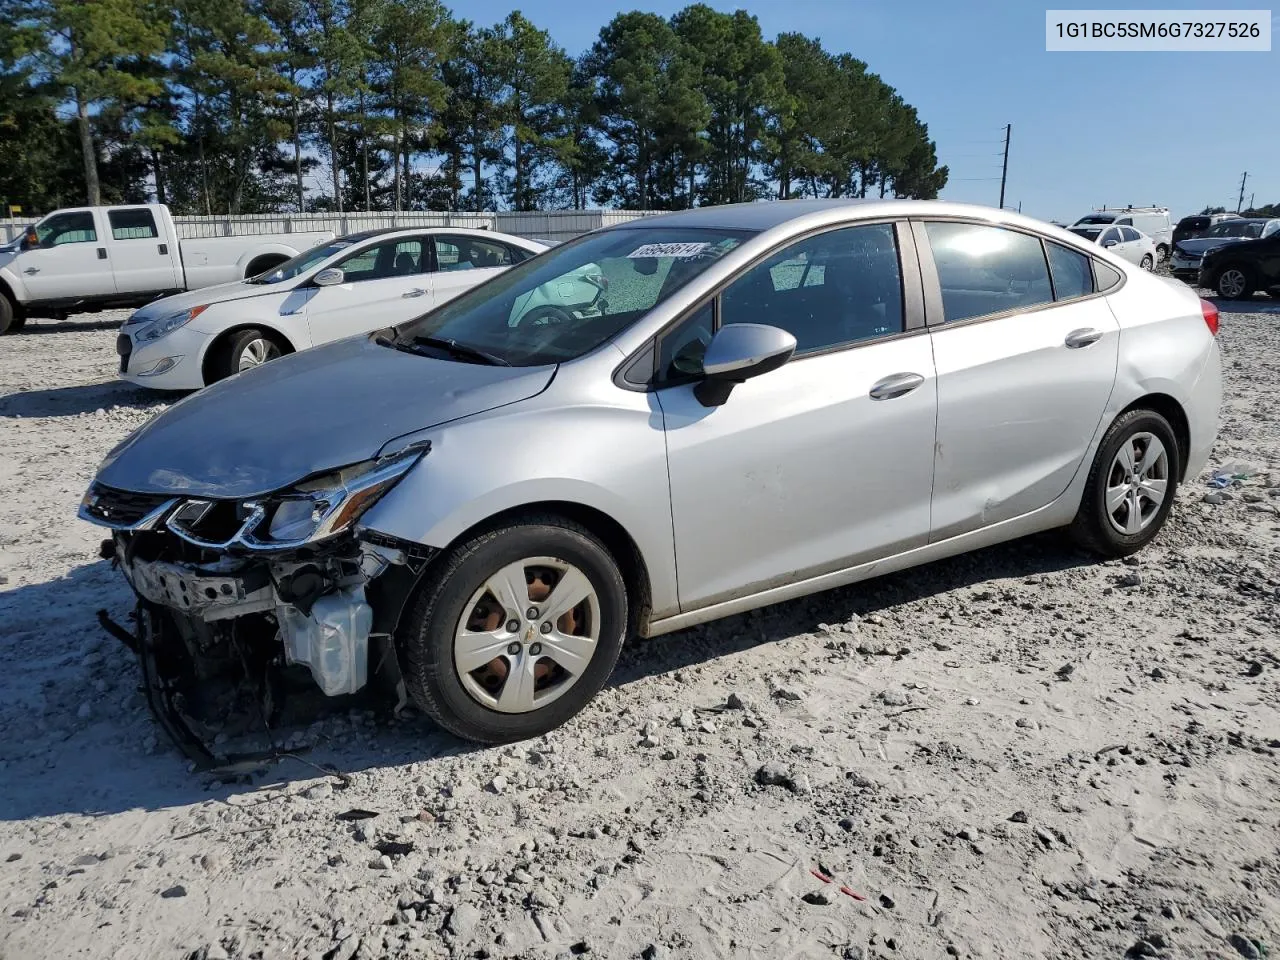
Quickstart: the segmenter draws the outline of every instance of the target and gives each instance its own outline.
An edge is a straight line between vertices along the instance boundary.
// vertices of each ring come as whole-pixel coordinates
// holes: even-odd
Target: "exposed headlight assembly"
[[[134,335],[136,340],[141,343],[151,342],[160,339],[193,320],[208,308],[207,304],[197,306],[161,317],[151,322],[145,326]]]
[[[231,505],[210,500],[187,499],[171,515],[165,523],[173,533],[195,545],[212,549],[225,549],[238,546],[254,551],[294,549],[333,537],[351,530],[358,518],[392,488],[424,455],[426,448],[412,448],[389,458],[367,461],[308,479],[280,493]],[[225,511],[232,506],[235,510],[234,532],[228,539],[213,539],[205,529],[227,530],[229,526],[215,515],[220,510]]]

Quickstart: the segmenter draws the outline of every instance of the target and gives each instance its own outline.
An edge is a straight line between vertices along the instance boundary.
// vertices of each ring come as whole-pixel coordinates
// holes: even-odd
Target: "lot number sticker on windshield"
[[[650,258],[663,257],[686,258],[698,256],[711,245],[707,242],[673,242],[671,243],[656,243],[644,244],[628,254],[628,258]]]

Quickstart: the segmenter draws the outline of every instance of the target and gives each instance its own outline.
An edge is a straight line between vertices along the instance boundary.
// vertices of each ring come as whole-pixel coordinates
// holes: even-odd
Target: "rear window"
[[[1080,218],[1076,223],[1078,225],[1101,224],[1106,225],[1112,224],[1115,220],[1114,215],[1091,215]]]
[[[112,210],[107,213],[114,240],[150,239],[158,236],[155,220],[150,210],[145,208]]]
[[[1179,221],[1178,228],[1186,230],[1202,230],[1207,228],[1210,224],[1210,219],[1206,216],[1196,216],[1192,217],[1186,217]]]

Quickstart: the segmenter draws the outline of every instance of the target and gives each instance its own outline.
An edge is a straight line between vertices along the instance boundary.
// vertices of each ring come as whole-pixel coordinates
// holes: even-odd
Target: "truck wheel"
[[[4,295],[0,295],[0,334],[19,331],[25,319],[17,317],[13,305]]]
[[[256,327],[237,331],[224,341],[209,368],[208,384],[213,383],[278,358],[286,352],[275,338]]]

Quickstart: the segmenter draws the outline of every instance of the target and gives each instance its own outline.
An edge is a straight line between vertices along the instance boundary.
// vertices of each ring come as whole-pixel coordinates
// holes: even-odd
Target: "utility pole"
[[[1236,213],[1240,213],[1243,206],[1243,200],[1246,180],[1247,182],[1248,172],[1243,173]]]
[[[1009,147],[1011,136],[1011,123],[1006,125],[1006,136],[1004,149],[1003,164],[1001,182],[999,206],[1003,210],[1004,204],[1007,175]]]
[[[1250,202],[1249,209],[1256,209],[1255,204],[1256,193],[1251,193],[1250,198]]]

